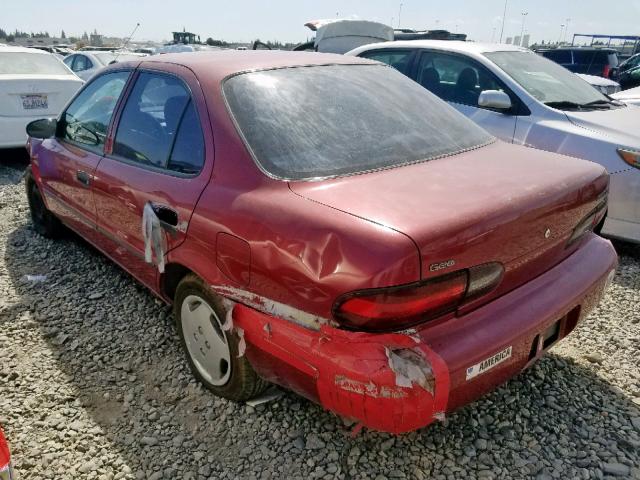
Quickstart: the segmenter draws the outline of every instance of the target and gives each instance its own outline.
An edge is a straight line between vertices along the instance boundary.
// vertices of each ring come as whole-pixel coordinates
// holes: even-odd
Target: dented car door
[[[166,66],[163,72],[146,69],[138,71],[132,87],[117,114],[117,119],[111,132],[108,150],[96,173],[95,194],[98,227],[105,237],[110,255],[147,286],[155,286],[157,270],[163,271],[164,254],[182,243],[195,205],[210,176],[214,153],[205,147],[205,134],[208,117],[203,105],[202,93],[194,76],[184,67]]]

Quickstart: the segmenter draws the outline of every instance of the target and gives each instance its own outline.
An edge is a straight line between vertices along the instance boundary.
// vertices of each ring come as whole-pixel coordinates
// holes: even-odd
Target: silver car
[[[570,71],[526,49],[505,45],[452,41],[421,40],[372,44],[357,48],[346,54],[378,60],[391,65],[416,81],[502,140],[593,161],[605,166],[611,177],[608,213],[600,231],[603,235],[640,243],[640,108],[629,106],[604,95]]]

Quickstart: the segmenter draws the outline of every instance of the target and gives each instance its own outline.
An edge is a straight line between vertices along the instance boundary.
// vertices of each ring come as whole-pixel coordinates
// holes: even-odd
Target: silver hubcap
[[[188,352],[192,360],[199,372],[206,381],[215,386],[221,386],[227,383],[231,373],[230,352],[228,341],[219,318],[207,302],[197,295],[189,295],[184,300],[181,307],[181,321],[183,334]]]

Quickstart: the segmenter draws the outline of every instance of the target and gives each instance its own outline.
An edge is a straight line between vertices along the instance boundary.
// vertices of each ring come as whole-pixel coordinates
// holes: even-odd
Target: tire
[[[224,332],[221,327],[226,318],[226,311],[221,300],[200,278],[193,274],[189,274],[178,285],[173,305],[177,330],[192,373],[206,388],[216,395],[237,402],[248,400],[265,390],[269,384],[257,375],[245,356],[238,357],[239,338],[234,330]]]
[[[53,239],[60,238],[64,232],[64,227],[58,218],[53,215],[47,208],[44,202],[39,188],[31,174],[27,174],[25,184],[32,222],[34,230],[39,234],[47,238]]]

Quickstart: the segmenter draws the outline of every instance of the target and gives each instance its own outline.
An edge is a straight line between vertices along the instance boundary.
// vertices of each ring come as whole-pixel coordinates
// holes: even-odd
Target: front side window
[[[103,145],[111,118],[119,97],[125,85],[130,72],[122,71],[104,74],[91,81],[81,93],[74,100],[62,116],[59,127],[60,136],[64,139],[80,144],[98,148]]]
[[[541,102],[557,108],[578,108],[592,106],[596,107],[599,102],[609,103],[608,99],[601,93],[579,77],[561,66],[549,60],[534,53],[519,51],[489,52],[484,54],[532,96]]]
[[[449,55],[436,52],[422,52],[416,70],[417,82],[445,100],[456,103],[478,107],[478,101],[481,92],[487,90],[505,90],[492,73],[482,66],[470,59],[460,56]]]
[[[6,74],[19,75],[70,75],[67,69],[62,64],[59,59],[54,56],[49,54],[25,52],[0,52],[0,75]]]
[[[224,82],[223,90],[231,112],[249,148],[259,165],[269,174],[283,179],[300,180],[347,175],[431,160],[435,158],[454,154],[490,143],[493,137],[455,110],[394,69],[379,65],[333,65],[290,68],[246,73],[234,76]]]
[[[408,71],[412,52],[411,50],[372,50],[360,54],[360,57],[362,57],[381,62],[391,66],[401,72],[408,75]]]
[[[182,81],[174,76],[143,72],[139,76],[128,98],[119,123],[114,143],[113,154],[135,162],[163,169],[167,168],[184,173],[196,173],[200,170],[203,159],[203,144],[201,126],[188,90]]]

